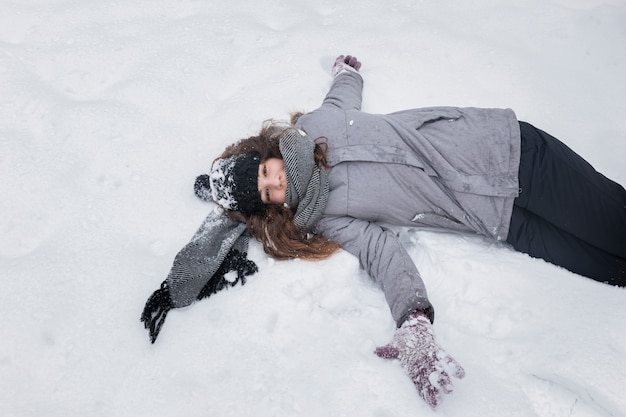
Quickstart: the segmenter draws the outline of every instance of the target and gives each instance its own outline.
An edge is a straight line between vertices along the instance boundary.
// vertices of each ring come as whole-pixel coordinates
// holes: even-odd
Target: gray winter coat
[[[507,238],[513,200],[518,194],[518,175],[520,155],[520,134],[518,122],[512,110],[440,107],[408,110],[386,115],[378,115],[361,112],[363,79],[356,71],[344,71],[337,75],[321,106],[317,109],[300,117],[295,125],[313,138],[325,137],[328,145],[330,191],[328,204],[314,231],[338,243],[347,251],[358,257],[361,265],[382,288],[394,318],[399,326],[410,311],[431,307],[424,284],[415,265],[393,232],[384,225],[426,227],[477,233],[502,240]]]

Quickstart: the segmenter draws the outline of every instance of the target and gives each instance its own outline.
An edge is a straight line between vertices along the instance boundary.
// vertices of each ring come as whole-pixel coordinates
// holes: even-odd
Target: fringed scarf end
[[[170,296],[170,292],[165,280],[161,285],[160,289],[157,290],[148,298],[141,316],[141,322],[143,322],[146,329],[148,329],[151,343],[154,343],[157,338],[168,312],[173,308],[173,305]]]
[[[234,286],[239,282],[244,286],[246,282],[246,276],[252,275],[258,271],[257,265],[252,261],[247,259],[247,253],[233,248],[228,254],[218,269],[213,276],[202,289],[196,298],[200,300],[218,292],[225,288]],[[226,273],[233,271],[237,272],[237,277],[234,281],[230,281],[225,278]]]

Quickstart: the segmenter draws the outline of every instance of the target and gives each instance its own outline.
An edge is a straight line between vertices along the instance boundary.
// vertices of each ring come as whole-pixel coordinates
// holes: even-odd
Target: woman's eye
[[[262,171],[264,176],[267,176],[267,169],[265,165],[264,164],[263,169]]]

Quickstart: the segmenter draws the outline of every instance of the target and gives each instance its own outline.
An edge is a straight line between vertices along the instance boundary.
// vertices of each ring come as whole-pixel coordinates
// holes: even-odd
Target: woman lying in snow
[[[626,286],[626,190],[593,169],[587,162],[555,138],[529,124],[517,120],[513,110],[440,107],[408,110],[386,115],[361,113],[362,89],[361,64],[354,56],[338,56],[331,71],[335,79],[321,106],[310,113],[293,115],[290,125],[267,122],[258,135],[230,145],[213,164],[210,174],[197,177],[195,191],[200,198],[217,203],[225,212],[210,215],[189,244],[177,256],[169,276],[148,301],[142,318],[154,342],[169,309],[184,306],[237,282],[256,271],[256,265],[246,259],[248,233],[263,243],[264,250],[275,259],[325,259],[341,248],[357,256],[362,267],[382,289],[398,327],[392,342],[375,350],[380,357],[399,359],[422,397],[434,408],[440,401],[440,393],[452,393],[451,377],[463,378],[465,370],[439,346],[433,332],[434,311],[417,268],[395,234],[384,225],[409,226],[475,233],[509,243],[514,249],[610,285]],[[224,274],[231,269],[239,272],[236,282],[225,281]]]

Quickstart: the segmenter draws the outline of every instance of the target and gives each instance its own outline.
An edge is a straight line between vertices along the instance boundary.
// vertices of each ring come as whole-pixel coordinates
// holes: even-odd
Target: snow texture
[[[266,118],[287,118],[290,111],[316,109],[328,89],[332,64],[338,54],[353,54],[361,60],[365,83],[363,111],[385,113],[415,107],[446,105],[513,108],[521,120],[528,121],[560,138],[608,177],[626,185],[626,2],[622,0],[459,0],[322,1],[60,0],[1,1],[0,26],[0,265],[3,286],[0,297],[0,415],[8,417],[275,416],[528,416],[617,417],[626,415],[626,291],[591,281],[514,251],[492,240],[464,235],[403,230],[400,235],[422,273],[436,309],[435,331],[440,344],[465,368],[466,376],[434,412],[419,396],[398,362],[379,359],[373,350],[391,341],[395,326],[383,296],[350,255],[341,253],[324,262],[272,261],[251,241],[251,256],[261,268],[243,287],[234,287],[183,310],[171,311],[156,344],[151,345],[139,318],[144,302],[166,277],[176,252],[187,243],[212,206],[193,195],[194,180],[230,142],[256,133]]]

